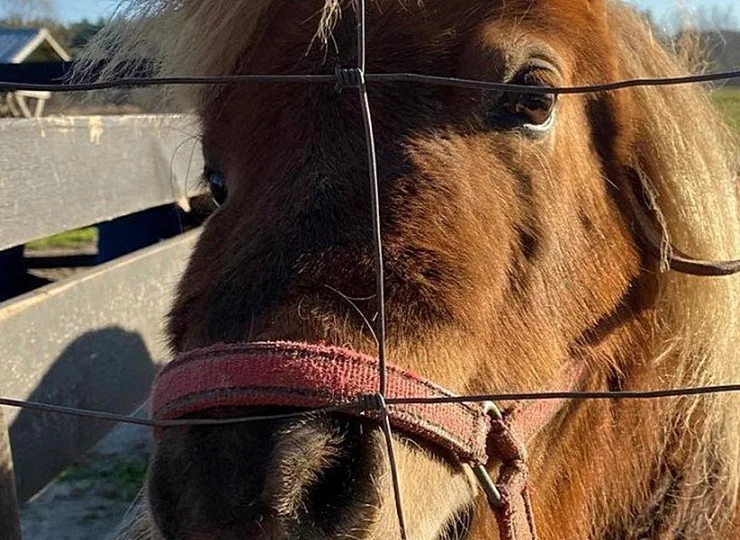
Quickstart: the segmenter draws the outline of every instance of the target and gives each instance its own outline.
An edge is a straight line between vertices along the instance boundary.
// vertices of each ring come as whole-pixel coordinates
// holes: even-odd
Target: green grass
[[[97,228],[93,227],[70,231],[28,243],[27,248],[31,250],[56,249],[66,249],[78,247],[82,245],[93,244],[97,241]]]
[[[720,111],[727,115],[730,124],[733,126],[740,132],[740,88],[727,88],[713,91],[712,98]]]
[[[126,501],[130,501],[134,499],[144,484],[148,465],[148,460],[144,457],[114,460],[105,463],[96,465],[82,464],[73,465],[60,475],[59,482],[79,482],[86,481],[90,482],[95,486],[105,486],[104,493],[108,498]]]

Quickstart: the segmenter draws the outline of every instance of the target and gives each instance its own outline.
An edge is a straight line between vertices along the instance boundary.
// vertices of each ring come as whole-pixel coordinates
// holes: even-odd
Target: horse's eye
[[[503,92],[493,106],[489,113],[488,120],[491,125],[499,129],[506,129],[523,128],[531,131],[542,132],[548,130],[553,124],[557,100],[555,94],[538,94]],[[548,84],[544,83],[533,71],[529,71],[514,78],[511,82],[515,84],[520,84],[548,89]]]
[[[525,126],[531,126],[543,128],[549,124],[553,117],[556,101],[554,94],[514,94],[510,93],[503,96],[500,105],[501,110],[506,114],[516,119]]]
[[[210,191],[212,199],[218,206],[222,206],[226,202],[228,195],[228,190],[225,177],[220,171],[208,165],[204,169],[204,178]]]

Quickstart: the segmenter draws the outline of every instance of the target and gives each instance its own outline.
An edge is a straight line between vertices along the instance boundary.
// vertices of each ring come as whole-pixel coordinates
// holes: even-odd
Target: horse
[[[740,281],[735,276],[707,276],[679,268],[680,252],[714,261],[740,254],[738,171],[732,136],[701,87],[681,85],[563,95],[376,81],[367,88],[374,123],[385,278],[388,361],[460,395],[551,390],[567,365],[579,365],[579,391],[615,391],[707,386],[740,380]],[[204,180],[221,206],[206,222],[179,285],[166,328],[174,355],[222,344],[292,342],[376,356],[376,343],[369,328],[378,311],[371,197],[361,106],[354,91],[332,85],[271,82],[202,85],[172,94],[197,110],[206,165]],[[165,428],[158,435],[141,506],[120,534],[124,539],[169,539],[398,538],[400,533],[382,432],[375,422],[338,412],[226,425]],[[657,400],[564,400],[526,446],[531,503],[539,537],[545,540],[729,539],[739,537],[740,409],[737,398],[720,394]],[[402,72],[519,84],[541,88],[592,85],[636,78],[680,76],[688,72],[679,53],[666,47],[638,14],[618,0],[375,0],[367,5],[367,73]],[[100,33],[92,50],[117,51],[102,76],[121,75],[136,57],[149,59],[159,75],[328,74],[358,65],[352,2],[341,0],[132,0],[127,20]],[[497,539],[501,529],[469,467],[434,445],[396,429],[393,438],[408,539]],[[216,418],[285,412],[278,402],[273,407],[219,406],[199,411],[196,417]],[[493,478],[500,464],[493,456],[485,466]]]

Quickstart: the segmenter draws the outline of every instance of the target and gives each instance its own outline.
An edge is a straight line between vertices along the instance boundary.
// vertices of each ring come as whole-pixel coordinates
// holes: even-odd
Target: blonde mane
[[[734,138],[702,89],[693,85],[633,90],[640,116],[638,141],[632,165],[648,183],[663,221],[666,240],[683,251],[704,259],[725,260],[740,257],[740,201],[737,184],[739,167]],[[657,363],[664,363],[665,380],[659,385],[710,386],[740,381],[740,277],[710,278],[693,277],[667,271],[660,276],[661,289],[658,300],[660,319],[655,323],[653,359]],[[684,433],[693,433],[696,439],[683,441],[687,445],[697,445],[695,470],[706,474],[695,481],[726,486],[725,498],[721,503],[729,513],[736,506],[740,479],[740,403],[738,396],[725,394],[676,401],[670,418],[683,424]],[[628,78],[683,75],[685,71],[646,30],[631,10],[620,7],[612,11],[620,29],[620,55]]]
[[[667,241],[696,258],[721,260],[740,258],[740,198],[737,185],[739,166],[734,139],[702,89],[694,86],[631,89],[639,116],[632,166],[643,178],[661,216]],[[131,68],[130,61],[144,58],[155,59],[157,74],[215,76],[229,73],[260,28],[261,19],[275,2],[271,0],[130,0],[119,21],[100,34],[85,54],[83,67],[114,48],[118,51],[102,77],[122,76],[122,70]],[[707,386],[740,382],[740,277],[700,278],[667,271],[659,276],[658,313],[654,322],[652,359],[664,379],[654,383],[656,387]],[[712,509],[706,509],[707,519],[729,519],[737,503],[740,482],[740,397],[729,394],[666,401],[666,429],[694,435],[679,442],[682,448],[671,450],[692,456],[697,477],[689,479],[711,491],[722,485],[720,496],[713,490]],[[669,76],[686,74],[678,61],[647,31],[644,23],[619,1],[610,2],[610,26],[615,29],[625,78]],[[324,37],[341,14],[339,0],[327,0],[323,10],[316,13],[316,27]]]
[[[99,77],[103,80],[126,76],[138,70],[146,60],[153,63],[146,66],[159,76],[217,76],[229,74],[242,54],[249,46],[260,29],[260,21],[276,0],[210,0],[206,2],[197,0],[123,0],[112,20],[85,48],[76,71],[77,75],[84,78],[92,66],[102,59],[109,62]],[[324,8],[316,13],[317,38],[324,44],[341,13],[340,0],[325,0]],[[180,88],[176,96],[179,101],[191,106],[198,102],[202,88]],[[171,88],[163,91],[168,94],[173,93]]]

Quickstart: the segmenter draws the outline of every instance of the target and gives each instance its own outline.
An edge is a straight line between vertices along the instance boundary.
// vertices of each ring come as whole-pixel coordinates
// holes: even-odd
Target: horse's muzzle
[[[158,441],[149,481],[149,496],[154,519],[165,538],[188,539],[265,539],[362,537],[361,531],[371,529],[381,506],[378,478],[387,476],[381,432],[373,426],[356,420],[325,416],[320,418],[295,419],[269,423],[171,428],[164,431]],[[217,409],[208,413],[215,417],[245,414],[243,409]]]

